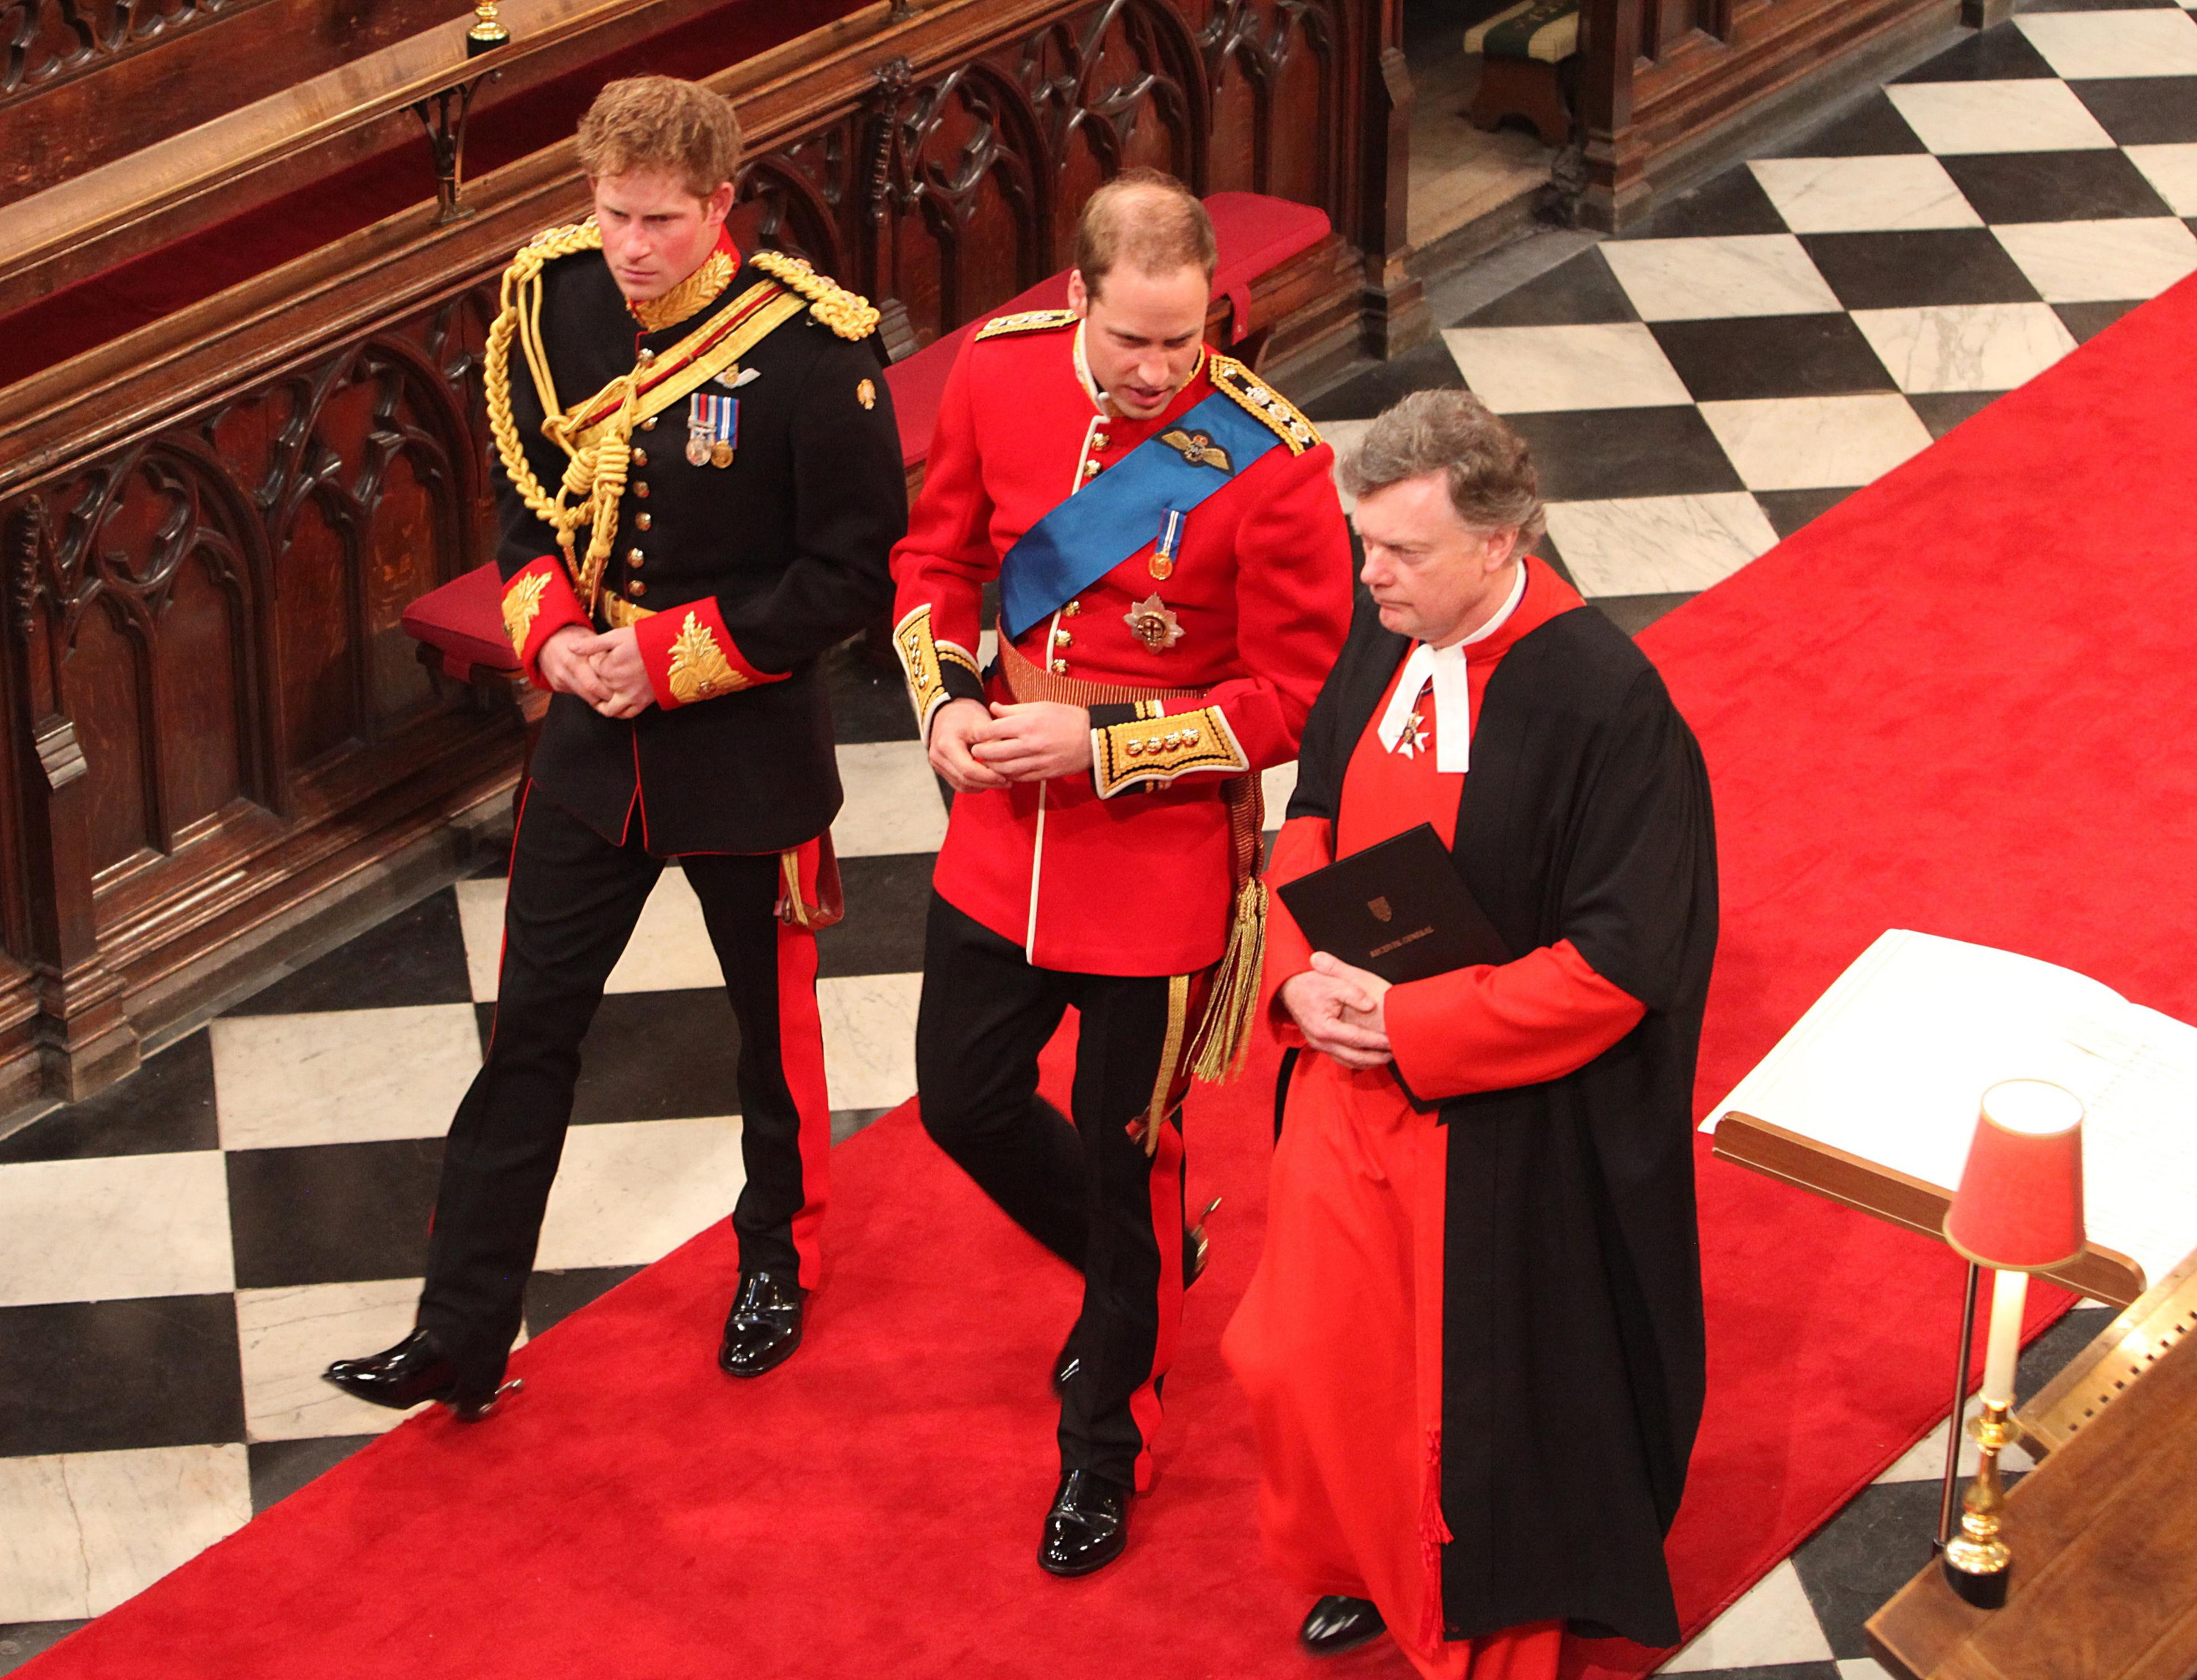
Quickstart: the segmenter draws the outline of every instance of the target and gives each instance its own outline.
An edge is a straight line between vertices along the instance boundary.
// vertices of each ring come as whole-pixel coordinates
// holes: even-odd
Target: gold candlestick
[[[476,21],[467,33],[466,40],[467,57],[476,56],[507,43],[511,38],[508,31],[501,22],[498,14],[498,0],[479,0],[475,8]]]
[[[1974,1429],[1980,1450],[1978,1471],[1963,1500],[1959,1534],[1945,1546],[1942,1561],[1946,1580],[1958,1596],[1980,1608],[1996,1609],[2005,1604],[2013,1560],[2009,1548],[1999,1537],[2004,1496],[1998,1469],[1999,1452],[2015,1439],[2008,1403],[1986,1400]]]

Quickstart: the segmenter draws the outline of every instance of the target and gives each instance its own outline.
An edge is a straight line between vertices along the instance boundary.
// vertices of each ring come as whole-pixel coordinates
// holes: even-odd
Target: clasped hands
[[[1313,954],[1310,970],[1293,976],[1283,984],[1278,995],[1312,1048],[1354,1069],[1368,1069],[1389,1063],[1394,1057],[1386,1031],[1385,994],[1392,983],[1375,974],[1344,963],[1325,952]]]
[[[928,751],[931,766],[958,792],[1002,788],[1012,783],[1035,781],[1087,772],[1092,763],[1089,716],[1085,708],[1058,703],[985,704],[966,698],[948,701],[931,721]]]
[[[565,625],[542,644],[537,662],[543,680],[552,691],[575,694],[607,718],[629,719],[656,703],[657,698],[632,627],[627,625],[599,635],[579,625]]]

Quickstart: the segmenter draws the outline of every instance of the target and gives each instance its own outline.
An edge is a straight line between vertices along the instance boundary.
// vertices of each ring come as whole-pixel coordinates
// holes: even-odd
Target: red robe
[[[1261,1264],[1225,1336],[1222,1351],[1249,1396],[1262,1463],[1260,1523],[1268,1557],[1302,1592],[1372,1599],[1402,1649],[1423,1674],[1460,1680],[1541,1680],[1556,1673],[1562,1625],[1544,1621],[1475,1640],[1443,1641],[1439,1547],[1448,1537],[1440,1505],[1443,1267],[1448,1133],[1434,1114],[1415,1111],[1386,1068],[1357,1073],[1309,1053],[1296,1071],[1271,1175],[1267,1223]],[[1477,965],[1389,988],[1383,1006],[1396,1065],[1425,1102],[1554,1079],[1590,1062],[1640,1021],[1643,1005],[1597,974],[1567,940],[1498,966]],[[1421,698],[1417,752],[1388,751],[1377,733],[1386,697],[1355,749],[1344,779],[1336,835],[1319,818],[1293,820],[1279,836],[1267,878],[1276,886],[1425,821],[1452,843],[1464,776],[1437,770],[1432,692]],[[1511,645],[1580,599],[1543,564],[1529,561],[1527,590],[1509,618],[1466,649],[1469,703],[1475,722],[1487,680]],[[1308,969],[1312,951],[1278,896],[1272,901],[1263,992],[1267,1017],[1285,1045],[1305,1042],[1276,996],[1285,980]]]

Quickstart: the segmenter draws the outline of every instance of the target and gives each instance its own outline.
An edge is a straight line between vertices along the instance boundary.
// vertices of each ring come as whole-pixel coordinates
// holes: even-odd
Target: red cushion
[[[467,667],[515,674],[519,668],[504,627],[501,610],[502,582],[497,565],[490,562],[412,601],[401,617],[404,632],[443,653],[445,669],[462,678]]]
[[[1203,200],[1214,227],[1220,257],[1214,285],[1216,293],[1230,295],[1326,238],[1331,228],[1330,218],[1320,208],[1264,194],[1244,192],[1222,192]],[[1249,311],[1239,304],[1239,316]]]

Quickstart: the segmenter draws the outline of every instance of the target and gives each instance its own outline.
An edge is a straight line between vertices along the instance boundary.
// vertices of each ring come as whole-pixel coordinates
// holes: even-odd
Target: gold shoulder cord
[[[1301,455],[1323,442],[1315,426],[1295,405],[1234,358],[1216,353],[1208,359],[1208,374],[1215,387],[1272,430],[1294,455]]]
[[[526,507],[553,530],[582,600],[592,613],[615,531],[617,508],[623,491],[629,462],[628,441],[636,386],[635,375],[623,376],[623,399],[618,414],[592,443],[571,455],[556,497],[548,494],[527,460],[512,410],[509,361],[512,340],[518,337],[546,415],[562,413],[540,331],[541,273],[548,262],[601,246],[600,229],[591,222],[545,230],[522,249],[502,276],[499,312],[490,329],[484,354],[484,382],[491,434],[502,465]],[[576,532],[582,524],[594,527],[584,561],[575,565]],[[577,493],[586,499],[567,507],[565,496]]]
[[[810,315],[841,338],[858,342],[876,330],[881,314],[866,298],[844,288],[812,267],[805,259],[775,252],[758,252],[750,258],[755,267],[811,301]]]

